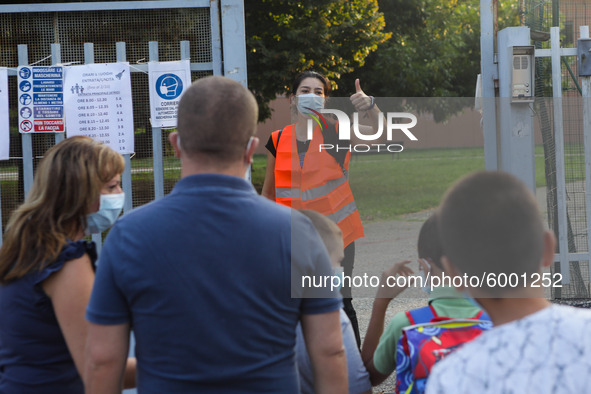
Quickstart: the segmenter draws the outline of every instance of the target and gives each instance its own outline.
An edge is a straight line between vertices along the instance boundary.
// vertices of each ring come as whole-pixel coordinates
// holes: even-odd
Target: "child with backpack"
[[[442,263],[450,275],[487,278],[479,287],[472,283],[465,290],[489,313],[495,327],[466,345],[434,367],[428,383],[427,393],[590,393],[591,382],[591,312],[587,310],[552,304],[545,298],[545,287],[561,285],[560,273],[543,272],[553,264],[556,243],[553,233],[544,227],[535,197],[525,184],[512,175],[498,171],[482,171],[467,176],[453,186],[443,200],[439,213],[441,238],[445,253]]]
[[[452,287],[439,286],[431,288],[431,283],[416,281],[430,296],[428,306],[405,312],[396,314],[384,331],[385,314],[390,301],[403,292],[405,288],[387,286],[387,278],[399,275],[409,276],[413,273],[406,260],[395,264],[382,274],[382,281],[373,304],[372,313],[361,352],[361,356],[368,371],[372,385],[376,386],[385,380],[392,372],[397,371],[396,393],[424,392],[430,367],[464,342],[477,336],[484,330],[490,328],[490,323],[479,308]],[[445,271],[441,264],[442,250],[438,231],[437,214],[432,214],[421,227],[418,240],[418,255],[423,278],[441,276]]]

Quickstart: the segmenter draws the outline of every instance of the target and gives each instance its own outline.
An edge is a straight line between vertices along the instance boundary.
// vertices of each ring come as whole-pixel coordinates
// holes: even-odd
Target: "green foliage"
[[[392,34],[391,38],[380,45],[374,53],[370,54],[364,66],[356,70],[352,74],[343,76],[341,86],[350,87],[354,78],[360,78],[365,92],[372,95],[382,97],[473,97],[476,83],[476,77],[480,72],[480,0],[379,0],[379,6],[386,19],[386,31]],[[519,26],[518,2],[501,1],[499,5],[499,29],[509,26]],[[461,109],[444,106],[428,109],[434,111],[435,120],[441,120]],[[339,95],[343,96],[353,93],[349,91],[344,91]],[[428,108],[415,108],[420,111]]]
[[[333,82],[333,88],[338,88],[340,75],[350,73],[362,65],[369,54],[377,49],[378,45],[388,39],[390,35],[383,32],[385,24],[384,17],[378,10],[378,0],[308,0],[295,2],[286,0],[245,0],[246,35],[249,84],[259,103],[261,120],[271,117],[268,102],[280,94],[288,93],[294,77],[300,72],[312,69],[324,74]]]

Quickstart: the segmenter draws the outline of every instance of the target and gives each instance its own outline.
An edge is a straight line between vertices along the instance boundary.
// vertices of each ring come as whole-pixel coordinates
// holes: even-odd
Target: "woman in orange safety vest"
[[[349,141],[338,140],[338,125],[328,116],[319,116],[330,90],[330,83],[326,77],[314,71],[307,71],[297,76],[292,86],[290,101],[294,123],[272,133],[266,145],[268,150],[266,175],[262,191],[262,195],[278,203],[298,209],[310,209],[326,215],[337,224],[343,233],[344,255],[342,262],[345,276],[351,277],[354,263],[355,247],[355,240],[364,236],[363,227],[348,180],[348,174],[350,151],[346,149],[333,149],[337,145],[342,146],[349,145]],[[351,96],[351,101],[358,113],[369,118],[371,125],[378,123],[378,117],[382,116],[372,97],[366,95],[360,88],[359,80],[356,80],[356,93]],[[344,309],[351,321],[359,346],[360,340],[357,318],[352,303],[350,287],[342,289]],[[312,134],[312,139],[308,140],[308,125],[311,118],[315,127]],[[359,126],[361,130],[373,126]]]

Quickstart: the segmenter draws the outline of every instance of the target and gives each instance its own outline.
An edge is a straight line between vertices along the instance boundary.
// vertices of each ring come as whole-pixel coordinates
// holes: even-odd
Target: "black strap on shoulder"
[[[280,129],[278,133],[277,140],[277,145],[276,149],[278,147],[279,143],[282,133],[283,129]]]
[[[336,129],[336,124],[332,123],[328,123],[328,129],[321,127],[324,142],[327,144],[330,144],[335,148],[326,150],[326,152],[330,154],[340,166],[343,171],[344,169],[344,165],[348,151],[345,147],[341,147],[344,149],[337,149],[340,140],[338,138],[338,133]]]

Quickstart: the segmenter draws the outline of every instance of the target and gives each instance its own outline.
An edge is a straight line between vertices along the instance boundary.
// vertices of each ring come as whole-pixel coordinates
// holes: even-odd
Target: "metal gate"
[[[172,0],[168,1],[132,1],[5,5],[0,5],[0,66],[9,67],[10,135],[10,161],[0,161],[0,233],[10,214],[23,200],[32,184],[34,171],[45,151],[64,138],[64,134],[19,134],[17,130],[17,110],[16,67],[20,65],[39,65],[105,63],[120,61],[129,61],[132,74],[135,150],[135,155],[125,155],[126,167],[122,178],[123,188],[126,194],[125,211],[161,197],[170,191],[180,176],[180,164],[167,145],[167,131],[150,126],[147,61],[167,61],[190,59],[192,80],[209,75],[225,75],[246,85],[246,58],[243,2],[238,0]],[[101,236],[92,238],[100,245]]]
[[[549,214],[555,212],[553,228],[557,228],[558,252],[555,258],[555,270],[559,270],[563,276],[563,288],[555,289],[554,296],[558,298],[589,298],[591,237],[588,236],[588,227],[591,222],[591,150],[591,109],[589,99],[591,92],[591,77],[583,76],[578,81],[572,70],[577,70],[577,48],[561,48],[560,31],[559,27],[552,27],[550,34],[550,49],[536,49],[536,59],[550,58],[552,89],[552,101],[551,112],[555,151],[554,155],[556,176],[555,191],[549,188],[547,193]],[[575,91],[565,89],[565,85],[571,77],[580,88]],[[589,26],[580,26],[580,39],[589,39]],[[556,207],[552,209],[551,199],[555,201]]]
[[[483,125],[485,136],[486,169],[500,169],[514,173],[546,199],[548,225],[556,233],[558,244],[553,271],[562,273],[562,287],[551,287],[551,298],[589,298],[591,249],[591,237],[587,236],[591,220],[591,83],[590,76],[577,76],[577,40],[563,33],[561,46],[561,32],[559,27],[548,28],[549,32],[537,31],[524,26],[505,29],[496,36],[493,21],[493,1],[481,0],[482,93],[484,100]],[[519,46],[531,46],[535,55],[535,87],[535,96],[525,103],[514,104],[513,99],[511,80],[515,64],[507,50]],[[538,160],[538,166],[544,166],[545,187],[536,187],[534,133],[540,133],[543,141],[543,164]],[[579,34],[581,39],[589,39],[589,27],[581,26]]]

